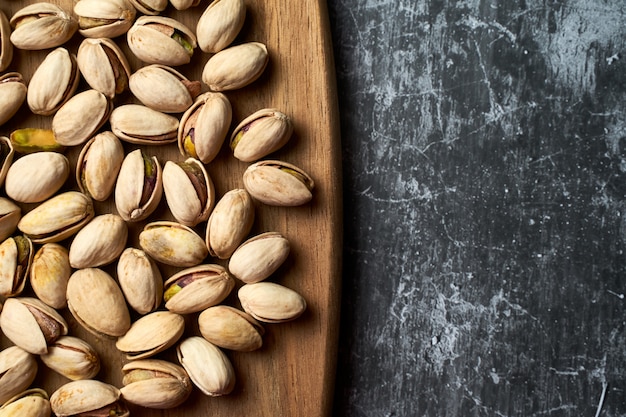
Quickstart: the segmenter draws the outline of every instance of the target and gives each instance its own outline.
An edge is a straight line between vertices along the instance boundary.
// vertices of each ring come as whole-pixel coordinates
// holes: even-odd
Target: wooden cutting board
[[[271,60],[261,78],[241,90],[226,93],[233,106],[233,128],[246,116],[262,108],[274,107],[291,116],[295,127],[291,140],[284,148],[268,157],[293,163],[308,172],[315,179],[314,200],[301,207],[279,208],[255,203],[256,220],[251,235],[267,231],[279,231],[291,241],[291,252],[287,262],[268,280],[282,284],[299,292],[307,300],[307,311],[293,322],[265,325],[264,346],[257,351],[246,353],[226,351],[235,369],[237,381],[233,394],[221,397],[207,397],[196,388],[187,402],[176,409],[161,411],[131,406],[132,415],[141,416],[194,417],[214,415],[307,417],[329,415],[332,400],[339,321],[342,229],[339,121],[329,24],[325,1],[245,0],[247,8],[246,24],[234,43],[257,41],[267,44]],[[114,340],[95,337],[81,328],[65,308],[61,312],[68,321],[71,335],[79,336],[91,343],[101,356],[102,369],[97,378],[121,387],[121,366],[127,361],[114,345]],[[230,189],[243,187],[242,175],[248,164],[236,160],[225,142],[220,155],[206,167],[215,184],[218,198]],[[16,51],[12,63],[5,72],[19,71],[28,82],[38,65],[50,51]],[[25,127],[50,127],[52,117],[33,116],[25,103],[16,116],[0,128],[0,135],[8,136],[15,129]],[[170,6],[161,14],[176,18],[194,30],[197,20],[210,1],[202,0],[199,6],[180,12]],[[50,394],[59,386],[70,381],[48,369],[41,362],[34,386],[45,388]],[[126,151],[141,148],[162,160],[183,161],[176,145],[150,147],[125,144]],[[201,80],[201,70],[210,56],[196,48],[191,64],[176,68],[191,80]],[[8,16],[35,0],[1,0],[0,9]],[[78,189],[74,179],[75,162],[81,146],[65,151],[72,165],[72,173],[63,190]],[[133,71],[144,65],[133,57],[123,36],[115,39],[129,58]],[[162,204],[148,220],[172,219],[163,198]],[[197,333],[197,313],[186,317],[187,326],[184,337]],[[137,247],[137,235],[144,223],[129,224],[130,234],[128,245]],[[96,214],[116,211],[112,201],[96,204]],[[75,54],[82,37],[77,33],[65,47]],[[115,105],[136,101],[128,92],[115,99]],[[240,308],[235,289],[224,303]],[[71,11],[75,0],[51,0]],[[156,357],[176,361],[174,348]],[[165,280],[175,268],[159,265]],[[208,258],[204,262],[227,265],[226,261]],[[206,222],[194,228],[203,237]],[[2,335],[1,344],[3,348],[12,344]],[[114,275],[115,263],[103,268]],[[78,92],[87,89],[87,84],[82,80]],[[36,205],[21,205],[26,212]],[[28,286],[22,295],[33,296]],[[69,246],[70,238],[60,243]]]

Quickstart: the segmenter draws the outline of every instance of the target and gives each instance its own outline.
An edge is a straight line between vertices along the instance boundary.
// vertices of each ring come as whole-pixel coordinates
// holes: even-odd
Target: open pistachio
[[[25,155],[15,161],[8,170],[5,181],[5,191],[7,195],[15,201],[25,203],[34,203],[41,202],[49,198],[53,195],[65,184],[70,172],[69,160],[61,153],[44,151]]]
[[[106,131],[98,134],[88,141],[84,146],[79,154],[76,166],[76,181],[81,191],[90,196],[97,201],[104,201],[109,198],[114,189],[118,174],[124,159],[124,149],[119,139],[111,131]]]
[[[148,15],[157,15],[161,12],[166,8],[168,3],[167,0],[129,0],[141,13]]]
[[[42,301],[53,308],[60,309],[67,306],[66,295],[67,283],[72,272],[69,260],[68,250],[63,246],[56,243],[46,243],[40,247],[34,255],[30,270],[30,284],[37,297]]]
[[[79,69],[76,60],[76,56],[63,47],[58,47],[47,54],[43,61],[39,64],[30,81],[26,100],[31,111],[36,114],[43,115],[50,115],[54,113],[66,102],[72,97],[78,86],[80,79]]]
[[[87,342],[79,338],[72,336],[62,336],[53,343],[48,346],[48,351],[45,355],[40,355],[40,359],[47,367],[69,379],[74,380],[89,379],[95,377],[100,370],[100,359],[96,350]]]
[[[232,119],[232,107],[230,102],[224,94],[220,93],[206,92],[198,97],[194,103],[183,115],[180,122],[178,132],[178,145],[181,155],[198,159],[207,165],[218,155],[226,136]]]
[[[10,40],[11,27],[8,19],[5,13],[0,10],[0,72],[5,70],[11,63],[13,55],[13,46]]]
[[[78,17],[79,33],[85,37],[90,38],[113,38],[125,34],[132,25],[136,15],[136,8],[127,0],[79,0],[74,6],[74,12]]]
[[[163,170],[163,187],[167,203],[174,218],[183,225],[194,226],[208,219],[215,200],[215,189],[211,178],[201,162],[193,158],[189,158],[183,162],[167,161]]]
[[[264,330],[260,323],[248,314],[233,307],[224,305],[218,305],[208,308],[200,313],[198,317],[199,330],[202,336],[210,342],[222,348],[231,350],[248,352],[255,350],[261,347],[263,342],[262,338]]]
[[[171,276],[164,284],[164,293],[165,307],[170,311],[182,314],[194,313],[215,305],[223,301],[230,293],[236,284],[233,279],[223,266],[215,264],[205,264],[185,269]]]
[[[13,161],[15,151],[11,140],[4,136],[0,136],[0,186],[3,185],[8,171]]]
[[[293,131],[293,126],[290,117],[276,109],[262,109],[245,118],[235,129],[232,134],[230,140],[230,146],[233,151],[233,155],[238,159],[245,162],[253,162],[262,158],[279,149],[287,143],[291,136]]]
[[[259,78],[265,69],[269,61],[269,57],[267,47],[263,44],[259,42],[248,42],[224,49],[209,58],[203,69],[202,76],[203,82],[208,86],[211,91],[223,91],[239,89],[251,83]]]
[[[139,236],[139,242],[142,249],[150,256],[157,261],[168,265],[182,267],[189,267],[198,265],[208,256],[208,250],[202,238],[192,229],[177,222],[163,221],[156,221],[145,225]]]
[[[117,275],[118,281],[127,302],[134,310],[140,314],[146,314],[157,309],[162,300],[163,290],[163,280],[160,272],[154,261],[142,250],[134,248],[127,248],[122,253],[118,261],[117,268]]]
[[[119,389],[112,385],[96,380],[89,379],[69,382],[59,387],[50,397],[50,402],[53,413],[58,417],[89,416],[128,417],[130,413],[127,406],[121,396]]]
[[[131,70],[127,59],[123,52],[118,45],[108,38],[85,38],[80,45],[76,57],[78,67],[84,78],[90,87],[102,93],[110,99],[127,90]]]
[[[23,128],[13,131],[10,135],[10,142],[14,150],[22,154],[44,151],[54,151],[62,153],[66,147],[58,143],[54,137],[54,133],[51,129],[29,128]]]
[[[142,149],[136,149],[128,154],[125,158],[119,172],[115,188],[115,202],[118,213],[125,221],[134,222],[146,219],[157,208],[162,196],[162,178],[161,167],[156,156],[150,157],[143,153]]]
[[[30,353],[39,355],[47,353],[47,346],[68,332],[68,327],[66,321],[57,311],[35,298],[27,297],[7,298],[0,316],[0,326],[4,335],[16,345]]]
[[[0,241],[3,241],[12,235],[17,228],[17,224],[21,217],[21,208],[8,198],[0,197]]]
[[[111,263],[118,258],[126,246],[126,242],[128,237],[128,228],[125,222],[120,216],[110,213],[96,216],[79,231],[78,231],[69,248],[69,258],[70,264],[73,268],[77,269],[103,266]]]
[[[274,160],[264,160],[250,165],[243,174],[243,180],[245,188],[253,198],[267,205],[280,206],[296,206],[304,204],[308,202],[312,199],[312,191],[314,187],[314,181],[307,173],[294,165],[285,162]]]
[[[189,28],[182,23],[172,18],[161,16],[140,16],[126,34],[129,48],[138,59],[149,64],[161,64],[171,66],[183,65],[189,63],[197,44],[196,36]]]
[[[65,146],[70,146],[81,145],[94,135],[97,131],[108,119],[113,107],[112,102],[102,93],[94,89],[90,89],[77,94],[68,100],[57,112],[54,116],[52,122],[52,129],[58,143]],[[75,117],[80,113],[83,117]]]
[[[249,233],[254,221],[254,208],[251,197],[245,189],[235,189],[227,192],[216,204],[207,222],[205,241],[211,255],[223,259],[229,258],[234,251]]]
[[[197,24],[196,31],[199,47],[203,52],[212,53],[217,53],[232,43],[240,31],[244,23],[246,11],[244,0],[215,0],[207,7],[200,17]]]
[[[22,105],[27,95],[27,87],[20,73],[15,72],[11,72],[0,76],[0,126],[7,122],[15,115]]]
[[[26,6],[15,13],[9,21],[14,30],[9,37],[15,47],[25,50],[41,50],[56,47],[65,43],[72,37],[78,28],[78,24],[76,20],[68,11],[57,5],[46,2],[38,2]]]
[[[33,259],[34,253],[33,245],[30,239],[24,236],[15,236],[6,238],[0,245],[0,295],[4,297],[12,297],[21,294],[24,288]]]
[[[29,387],[34,380],[36,376],[38,368],[36,357],[32,354],[17,346],[10,346],[0,352],[0,404],[3,404],[13,397]]]
[[[129,85],[131,92],[145,105],[155,110],[166,113],[178,113],[186,111],[193,103],[195,99],[201,91],[201,83],[198,81],[191,81],[181,73],[170,67],[159,64],[152,64],[141,68],[136,71],[130,76]]]
[[[275,232],[267,232],[250,238],[239,246],[232,255],[229,261],[228,267],[231,274],[245,283],[252,283],[259,282],[267,278],[278,269],[286,259],[290,251],[290,245],[288,240],[279,233]]]
[[[123,336],[119,337],[116,343],[117,349],[126,354],[127,360],[143,359],[153,356],[167,349],[172,346],[179,340],[183,333],[185,328],[185,319],[179,314],[167,311],[155,311],[140,318],[132,324],[130,328]]]
[[[220,348],[199,336],[192,336],[183,340],[177,347],[177,354],[179,361],[188,374],[193,383],[207,396],[220,396],[229,394],[234,389],[235,383],[235,375],[233,367],[230,361],[226,355]]]
[[[51,413],[51,409],[48,396],[44,390],[37,388],[33,388],[20,393],[6,401],[0,408],[0,417],[49,417]]]
[[[129,143],[151,145],[164,145],[176,141],[179,122],[176,117],[157,111],[146,106],[135,104],[127,104],[115,108],[111,114],[110,120],[111,128],[114,134],[122,140]]]
[[[293,320],[299,317],[306,309],[306,302],[304,298],[295,291],[282,285],[271,282],[261,282],[252,284],[246,284],[241,287],[238,292],[239,299],[244,310],[253,317],[260,321],[270,323],[279,323]]]
[[[182,404],[192,392],[193,386],[186,371],[180,366],[164,360],[154,359],[143,359],[126,363],[122,368],[123,377],[122,382],[124,386],[120,390],[124,399],[130,403],[149,408],[162,409],[170,409]]]
[[[195,6],[199,5],[202,0],[170,0],[170,3],[175,9],[180,10],[185,10]]]

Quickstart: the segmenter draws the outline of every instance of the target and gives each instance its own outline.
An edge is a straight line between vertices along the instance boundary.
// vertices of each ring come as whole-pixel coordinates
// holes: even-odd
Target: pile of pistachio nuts
[[[19,416],[129,415],[129,405],[158,409],[172,409],[184,403],[195,388],[208,397],[230,394],[237,383],[228,351],[250,352],[263,346],[264,323],[279,323],[297,319],[306,309],[305,297],[271,278],[290,255],[290,241],[277,230],[252,235],[256,205],[297,206],[310,202],[315,183],[299,166],[269,158],[293,136],[292,117],[275,108],[261,108],[236,124],[228,93],[259,81],[270,59],[266,44],[236,40],[247,18],[244,0],[75,0],[72,11],[47,1],[29,4],[8,17],[0,8],[0,127],[14,125],[21,112],[28,111],[49,122],[49,127],[18,127],[0,138],[0,331],[13,344],[0,352],[0,417]],[[96,348],[70,332],[66,314],[98,340],[115,347],[124,358],[121,387],[97,379],[102,365]],[[206,168],[227,145],[235,158],[248,164],[241,180],[243,186],[218,195]],[[15,51],[46,53],[30,79],[10,70]],[[32,385],[41,365],[68,380],[51,393]],[[201,81],[191,80],[174,68],[188,64],[197,53],[208,54]],[[167,15],[168,9],[182,11],[199,7],[197,26],[191,28]],[[161,160],[149,151],[166,146],[174,147],[179,160]],[[131,70],[126,50],[133,54],[140,67]],[[156,355],[174,350],[177,362]],[[186,332],[187,322],[193,321],[200,334]],[[224,301],[236,290],[237,304]],[[71,39],[79,44],[74,52],[66,46]],[[112,210],[99,211],[105,201]],[[75,164],[66,154],[78,155]],[[176,271],[165,277],[161,271]]]

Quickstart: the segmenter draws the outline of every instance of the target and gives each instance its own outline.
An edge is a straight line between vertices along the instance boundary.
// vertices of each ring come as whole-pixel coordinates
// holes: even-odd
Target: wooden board
[[[233,127],[246,116],[261,108],[276,107],[291,116],[295,126],[294,135],[285,147],[271,156],[300,166],[315,179],[314,201],[301,207],[281,208],[255,204],[256,219],[251,235],[266,231],[279,231],[291,241],[291,253],[285,264],[269,279],[294,289],[304,296],[308,304],[305,314],[293,322],[265,325],[264,346],[251,353],[226,352],[234,366],[237,380],[234,392],[228,396],[212,398],[195,389],[188,401],[177,409],[161,411],[131,406],[132,416],[203,416],[207,415],[264,416],[322,416],[330,413],[333,389],[340,298],[341,246],[342,237],[340,147],[334,71],[326,5],[322,0],[295,2],[284,0],[246,1],[247,11],[245,26],[235,42],[259,41],[268,45],[270,62],[262,77],[249,86],[226,94],[233,105]],[[79,336],[91,343],[101,356],[102,369],[97,378],[121,387],[120,367],[127,361],[114,347],[114,340],[95,337],[82,329],[66,309],[60,311],[68,321],[71,335]],[[230,189],[243,187],[242,175],[248,164],[236,160],[225,143],[220,154],[207,168],[215,184],[218,198]],[[52,117],[33,116],[25,103],[16,116],[0,128],[0,135],[8,136],[14,129],[25,127],[50,127]],[[12,64],[5,72],[20,71],[28,83],[36,67],[50,51],[16,51]],[[170,6],[161,14],[176,18],[195,30],[196,21],[210,1],[203,0],[199,6],[179,12]],[[34,386],[43,387],[50,393],[68,380],[49,370],[41,362]],[[191,64],[176,68],[190,79],[200,81],[202,68],[210,56],[196,48]],[[175,144],[161,147],[141,147],[161,160],[183,160]],[[31,0],[2,0],[0,9],[10,18],[16,10],[37,1]],[[73,176],[80,146],[65,151],[73,166],[70,178],[62,190],[77,189]],[[115,39],[127,55],[134,70],[144,65],[133,57],[123,36]],[[162,204],[148,220],[172,219],[164,199]],[[188,316],[185,336],[197,334],[196,313]],[[144,223],[130,225],[129,245],[137,246],[137,235]],[[116,211],[113,202],[96,203],[96,214]],[[64,46],[75,53],[82,38],[78,33]],[[116,105],[136,100],[127,92],[115,100]],[[239,307],[235,289],[224,303]],[[51,0],[71,11],[74,0]],[[171,349],[157,356],[175,361],[175,351]],[[175,268],[160,265],[165,280]],[[204,262],[227,265],[226,261],[208,258]],[[194,228],[204,237],[205,223]],[[3,335],[1,341],[2,348],[12,344]],[[141,146],[125,144],[127,152]],[[104,268],[114,275],[115,264]],[[78,92],[89,88],[82,80]],[[22,295],[33,295],[28,286]],[[35,205],[21,205],[25,212]],[[71,238],[60,243],[70,245]]]

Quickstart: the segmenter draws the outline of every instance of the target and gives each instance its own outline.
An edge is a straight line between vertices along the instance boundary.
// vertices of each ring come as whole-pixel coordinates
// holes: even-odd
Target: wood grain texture
[[[326,4],[320,0],[297,2],[274,0],[261,2],[246,0],[247,14],[244,28],[235,42],[260,41],[269,46],[270,64],[259,80],[240,90],[226,93],[233,106],[233,127],[246,116],[261,108],[275,107],[290,115],[295,125],[294,135],[285,147],[271,156],[298,165],[315,179],[314,199],[311,203],[301,207],[283,208],[255,205],[256,218],[251,235],[270,230],[283,233],[291,242],[290,259],[269,279],[296,290],[307,300],[308,307],[303,316],[292,322],[265,326],[264,346],[258,351],[247,353],[227,352],[234,365],[237,379],[236,387],[232,395],[216,398],[205,397],[196,389],[189,400],[177,409],[161,411],[132,407],[132,415],[169,417],[214,415],[279,416],[324,416],[331,410],[338,332],[342,234],[340,142],[333,60]],[[92,343],[102,358],[103,367],[97,378],[121,386],[120,366],[127,361],[115,349],[113,341],[94,337],[83,330],[67,311],[62,310],[70,325],[70,334],[81,336]],[[218,198],[230,189],[243,187],[241,177],[248,164],[235,161],[226,143],[216,160],[206,166],[215,184]],[[28,52],[16,50],[13,62],[7,71],[20,71],[27,81],[49,50]],[[51,117],[32,116],[25,105],[11,121],[0,127],[0,134],[8,136],[13,129],[24,127],[50,127]],[[204,0],[200,6],[181,12],[169,7],[162,13],[180,20],[194,30],[198,18],[210,1]],[[190,79],[200,80],[203,66],[210,56],[196,49],[191,64],[176,68]],[[152,147],[125,144],[126,150],[141,148],[162,160],[183,160],[176,146]],[[41,364],[35,385],[45,387],[49,393],[68,380],[49,371]],[[17,10],[35,0],[3,1],[0,9],[10,17]],[[80,147],[66,151],[72,165],[72,173],[64,189],[75,189],[74,166]],[[116,39],[131,62],[134,70],[143,65],[132,56],[125,42],[125,36]],[[150,219],[172,219],[164,200]],[[135,246],[142,224],[130,224],[129,246]],[[186,335],[197,334],[196,315],[188,315]],[[96,214],[116,211],[111,201],[96,204]],[[75,54],[81,39],[77,33],[65,46]],[[115,100],[115,105],[136,100],[128,92]],[[71,10],[74,0],[53,0],[52,2]],[[165,278],[175,271],[172,267],[160,265]],[[234,291],[225,303],[237,306],[238,302]],[[160,356],[176,361],[174,351],[170,350]],[[206,262],[227,265],[225,261],[208,258]],[[195,228],[203,237],[205,224]],[[2,348],[11,343],[2,335]],[[104,268],[114,275],[114,264]],[[82,80],[78,91],[89,88]],[[34,205],[22,206],[26,212]],[[62,243],[71,244],[70,238]]]

